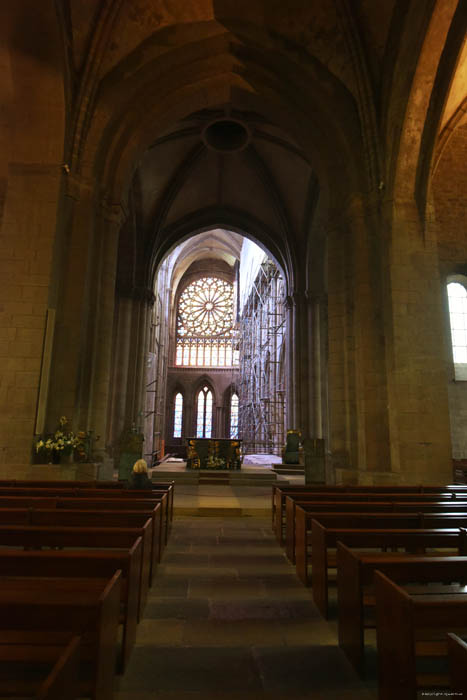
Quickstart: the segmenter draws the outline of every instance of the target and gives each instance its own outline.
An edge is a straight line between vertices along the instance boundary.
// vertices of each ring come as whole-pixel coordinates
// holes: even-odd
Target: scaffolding
[[[239,344],[239,434],[242,439],[244,454],[273,454],[280,455],[285,441],[285,377],[284,364],[285,314],[284,283],[278,269],[271,260],[266,260],[262,264],[240,316],[238,340]]]

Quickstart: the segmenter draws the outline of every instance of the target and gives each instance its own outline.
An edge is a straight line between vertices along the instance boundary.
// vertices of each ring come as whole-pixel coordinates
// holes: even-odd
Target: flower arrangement
[[[93,439],[92,431],[81,431],[74,433],[70,428],[69,419],[65,416],[61,416],[57,428],[54,433],[44,435],[40,435],[36,437],[34,448],[37,455],[49,458],[55,457],[59,462],[61,455],[74,455],[77,461],[87,461],[90,457]]]

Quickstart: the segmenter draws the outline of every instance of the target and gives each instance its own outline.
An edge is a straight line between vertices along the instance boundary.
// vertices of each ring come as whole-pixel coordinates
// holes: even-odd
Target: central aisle
[[[242,700],[274,698],[312,698],[316,700],[374,700],[377,692],[368,690],[360,681],[337,646],[336,624],[323,621],[313,604],[310,591],[302,586],[272,534],[270,518],[254,517],[179,517],[175,521],[163,562],[159,568],[143,619],[139,625],[137,643],[125,676],[119,680],[115,700],[150,700],[154,699],[187,700]]]

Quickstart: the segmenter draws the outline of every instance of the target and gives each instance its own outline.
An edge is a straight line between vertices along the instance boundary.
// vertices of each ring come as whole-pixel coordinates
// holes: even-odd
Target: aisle
[[[335,623],[324,621],[314,607],[310,592],[302,586],[272,535],[269,518],[249,517],[181,517],[176,518],[168,547],[138,631],[137,644],[125,676],[119,680],[115,700],[247,700],[273,698],[312,698],[316,700],[375,700],[376,694],[365,689],[338,648]]]

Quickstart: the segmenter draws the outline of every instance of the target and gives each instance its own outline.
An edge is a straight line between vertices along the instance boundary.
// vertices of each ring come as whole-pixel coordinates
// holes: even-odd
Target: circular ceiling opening
[[[238,121],[226,118],[215,121],[208,125],[204,131],[203,135],[206,145],[218,152],[233,152],[241,150],[247,145],[250,139],[250,135],[245,125]]]

